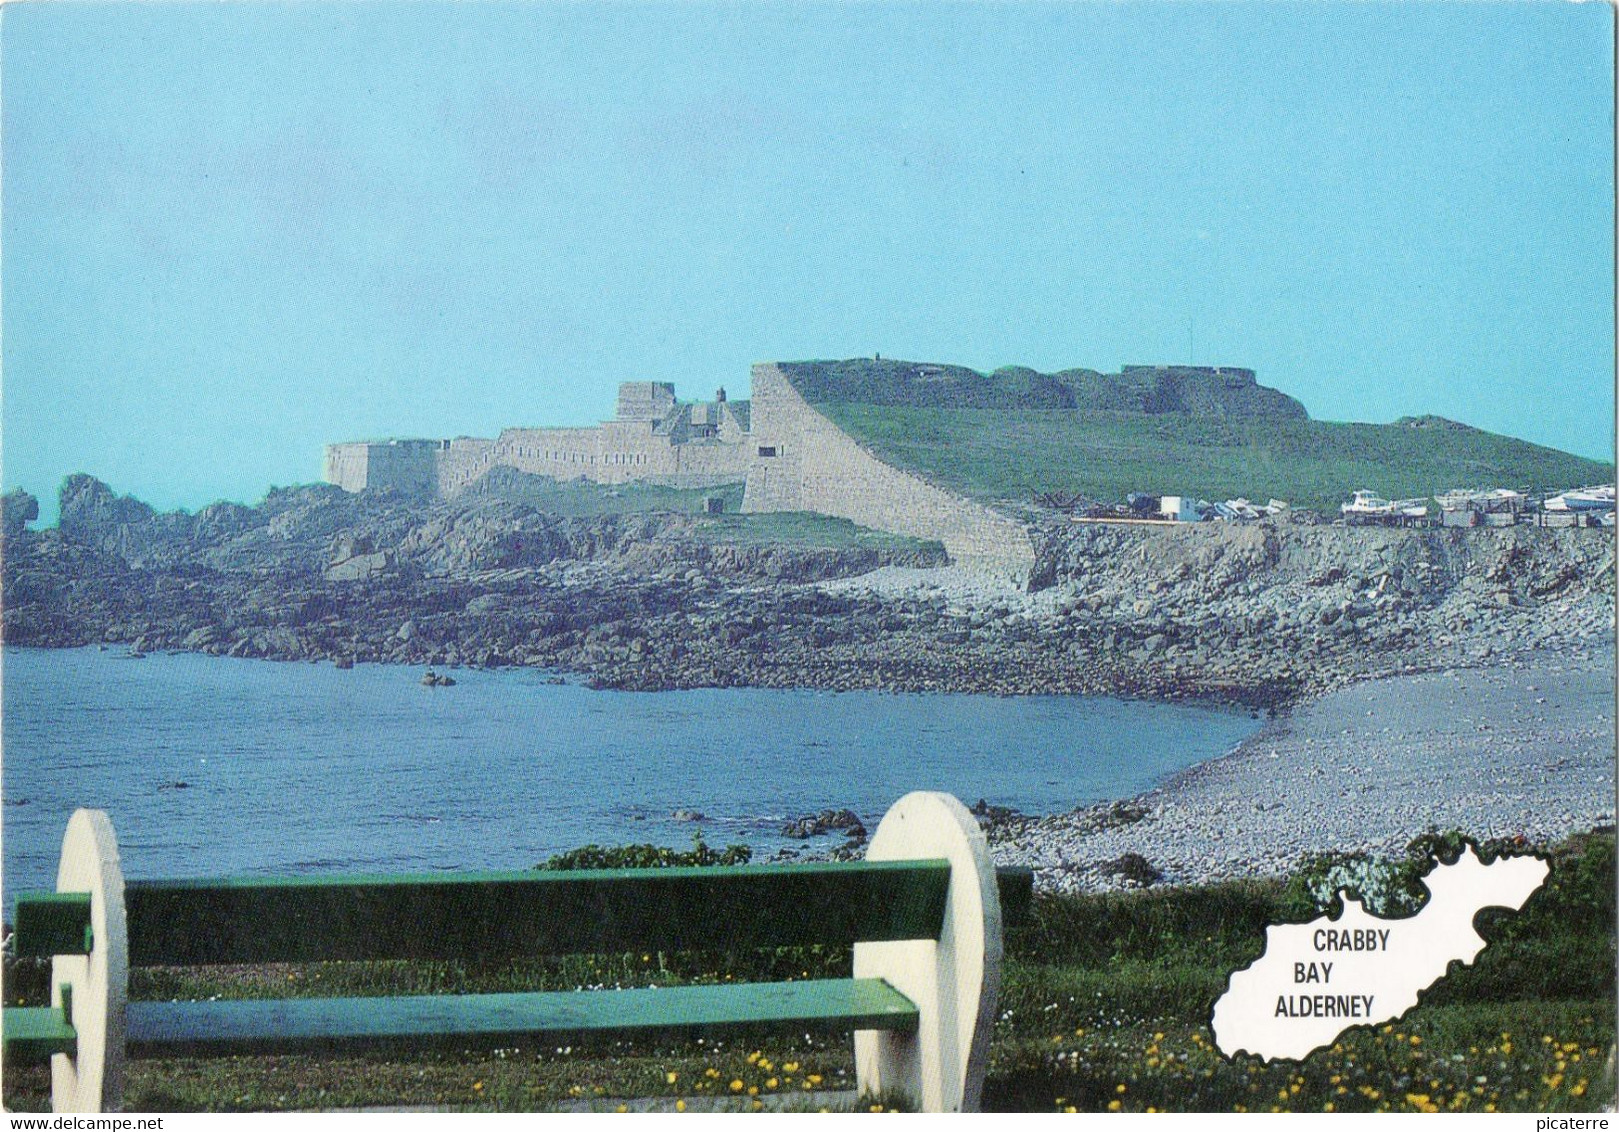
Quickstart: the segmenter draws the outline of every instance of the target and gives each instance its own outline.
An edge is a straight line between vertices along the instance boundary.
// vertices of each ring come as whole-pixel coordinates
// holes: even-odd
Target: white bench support
[[[51,1057],[53,1111],[95,1113],[122,1108],[128,966],[123,878],[114,829],[105,811],[80,809],[73,814],[65,833],[56,891],[91,893],[91,949],[89,955],[57,955],[52,959],[51,1004],[60,1008],[65,992],[71,996],[71,1021],[78,1035],[75,1055],[57,1053]]]
[[[855,1033],[857,1084],[862,1093],[903,1092],[925,1112],[979,1111],[1001,978],[1002,926],[998,885],[985,836],[973,815],[953,795],[913,791],[894,804],[882,820],[868,848],[867,860],[947,858],[952,867],[943,927],[937,940],[856,943],[853,956],[855,977],[880,977],[913,1001],[921,1012],[915,1036],[862,1030]]]

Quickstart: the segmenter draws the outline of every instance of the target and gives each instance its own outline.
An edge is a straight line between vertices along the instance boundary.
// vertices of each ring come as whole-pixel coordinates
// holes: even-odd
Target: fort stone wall
[[[442,496],[452,494],[465,488],[485,474],[498,463],[496,442],[486,438],[458,437],[443,443],[436,453],[436,493]]]
[[[323,476],[325,481],[336,485],[350,492],[360,492],[367,484],[369,442],[342,442],[326,445]]]
[[[1035,556],[1032,541],[1023,525],[983,505],[929,483],[882,461],[805,401],[778,366],[764,362],[753,367],[751,396],[753,461],[748,474],[742,510],[746,512],[811,511],[846,518],[866,527],[940,541],[953,560],[1022,572],[1031,568]]]
[[[334,444],[327,447],[325,479],[348,490],[393,489],[413,494],[447,496],[462,491],[498,465],[563,482],[580,479],[603,485],[642,483],[701,489],[745,481],[745,512],[808,511],[846,518],[862,526],[941,542],[952,559],[1023,572],[1033,565],[1034,549],[1026,529],[1017,521],[883,461],[810,405],[779,366],[767,363],[754,366],[752,402],[728,403],[721,389],[713,401],[681,405],[669,383],[637,382],[621,384],[617,417],[592,428],[508,428],[494,439],[402,440]]]
[[[668,486],[712,487],[743,482],[752,461],[751,447],[743,447],[738,443],[710,440],[689,441],[672,447],[675,469],[670,480],[661,480],[654,476],[648,481]]]
[[[602,450],[598,428],[509,428],[503,430],[495,442],[496,462],[526,473],[562,480],[583,478],[596,480],[595,469]]]
[[[449,442],[429,439],[408,439],[368,442],[352,442],[329,445],[326,454],[325,479],[350,491],[391,489],[414,495],[435,493],[438,489],[437,459],[439,451]]]

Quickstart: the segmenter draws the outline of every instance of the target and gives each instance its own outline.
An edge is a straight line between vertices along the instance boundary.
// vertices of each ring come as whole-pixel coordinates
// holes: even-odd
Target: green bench
[[[1033,885],[1029,870],[994,870],[976,820],[953,796],[913,792],[889,809],[861,862],[769,866],[372,876],[123,881],[113,826],[105,813],[80,809],[69,822],[55,893],[21,894],[16,903],[15,942],[18,956],[52,956],[52,1006],[5,1009],[0,1030],[6,1058],[51,1058],[54,1111],[115,1111],[121,1104],[124,1058],[491,1047],[599,1036],[644,1038],[854,1031],[858,1088],[869,1093],[902,1092],[926,1112],[977,1109],[999,984],[1002,911],[1026,910]],[[380,959],[485,959],[616,951],[764,948],[810,944],[853,944],[853,978],[597,991],[185,1002],[127,1001],[128,967]]]

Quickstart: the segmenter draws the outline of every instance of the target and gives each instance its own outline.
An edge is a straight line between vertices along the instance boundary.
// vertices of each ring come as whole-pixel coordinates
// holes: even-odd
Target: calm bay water
[[[117,828],[126,876],[141,878],[246,873],[362,872],[529,867],[552,853],[589,843],[653,842],[686,848],[699,828],[711,846],[745,841],[761,861],[783,845],[832,847],[841,837],[789,842],[778,833],[785,818],[830,807],[853,808],[871,827],[891,802],[912,789],[936,789],[1037,813],[1137,793],[1175,771],[1224,753],[1259,726],[1245,712],[1056,695],[1028,698],[734,689],[628,694],[549,684],[535,671],[455,671],[455,688],[420,687],[420,670],[362,665],[353,669],[184,655],[126,659],[117,651],[7,649],[4,656],[3,840],[5,890],[52,886],[66,818],[80,805],[106,809]],[[673,820],[676,808],[702,812],[701,824]]]

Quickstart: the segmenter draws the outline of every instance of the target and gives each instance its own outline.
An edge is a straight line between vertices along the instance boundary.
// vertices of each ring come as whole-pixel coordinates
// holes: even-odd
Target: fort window
[[[777,457],[778,453],[776,446],[760,446],[758,449],[758,456],[765,458]]]

